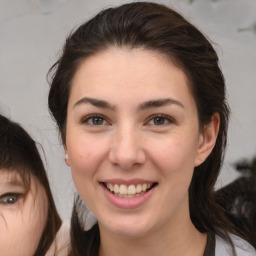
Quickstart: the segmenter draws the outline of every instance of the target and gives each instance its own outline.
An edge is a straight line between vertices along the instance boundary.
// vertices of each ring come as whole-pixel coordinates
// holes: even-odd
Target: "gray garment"
[[[235,248],[237,256],[256,256],[256,251],[249,243],[242,239],[234,235],[231,235],[231,238],[235,246]],[[228,243],[218,236],[216,234],[216,239],[215,256],[233,256],[232,248],[231,247]]]

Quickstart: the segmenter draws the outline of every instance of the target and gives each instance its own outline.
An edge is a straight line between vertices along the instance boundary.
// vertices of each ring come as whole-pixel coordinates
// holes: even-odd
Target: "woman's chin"
[[[145,234],[149,232],[149,226],[147,225],[141,225],[128,223],[124,223],[120,224],[120,223],[115,225],[109,226],[104,226],[103,229],[106,229],[108,233],[109,232],[116,236],[124,238],[137,238],[145,236]],[[101,229],[101,224],[100,227]]]

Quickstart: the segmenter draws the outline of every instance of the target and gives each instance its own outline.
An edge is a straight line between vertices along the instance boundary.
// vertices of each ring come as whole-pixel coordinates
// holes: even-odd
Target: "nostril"
[[[140,165],[144,163],[146,159],[146,155],[144,151],[141,147],[140,144],[130,143],[122,143],[120,142],[117,146],[112,148],[109,153],[109,159],[112,164],[120,166],[123,169],[129,169],[134,166]]]
[[[124,170],[128,170],[144,163],[145,161],[145,157],[143,153],[142,152],[134,151],[135,152],[123,151],[124,152],[116,151],[112,150],[109,154],[109,159],[111,163],[115,166],[119,166],[120,168]]]

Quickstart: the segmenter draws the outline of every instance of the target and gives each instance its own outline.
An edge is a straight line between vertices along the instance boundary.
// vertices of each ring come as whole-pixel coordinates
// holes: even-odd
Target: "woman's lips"
[[[115,195],[119,197],[127,198],[128,197],[130,198],[139,196],[143,194],[153,186],[153,183],[144,183],[125,185],[127,184],[118,184],[107,182],[109,183],[105,183],[105,186]]]
[[[149,199],[153,193],[157,184],[158,183],[148,182],[137,182],[133,184],[129,182],[129,185],[121,183],[113,182],[101,182],[102,187],[105,195],[110,202],[117,207],[122,208],[135,208],[141,205]]]

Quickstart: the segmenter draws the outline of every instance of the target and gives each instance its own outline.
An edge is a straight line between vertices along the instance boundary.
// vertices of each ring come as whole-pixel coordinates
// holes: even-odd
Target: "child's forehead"
[[[24,195],[28,195],[29,192],[35,197],[37,194],[39,187],[43,187],[42,186],[35,176],[32,175],[29,171],[19,172],[14,169],[15,170],[11,170],[1,169],[0,167],[0,194],[4,191],[11,190],[19,191],[20,193],[24,193]]]
[[[7,183],[5,182],[12,183],[21,182],[22,180],[18,172],[18,171],[13,170],[1,169],[0,170],[0,182],[4,182]]]
[[[12,185],[25,186],[26,182],[26,177],[24,177],[18,172],[19,171],[14,169],[10,170],[4,169],[0,169],[0,184],[7,184]]]

